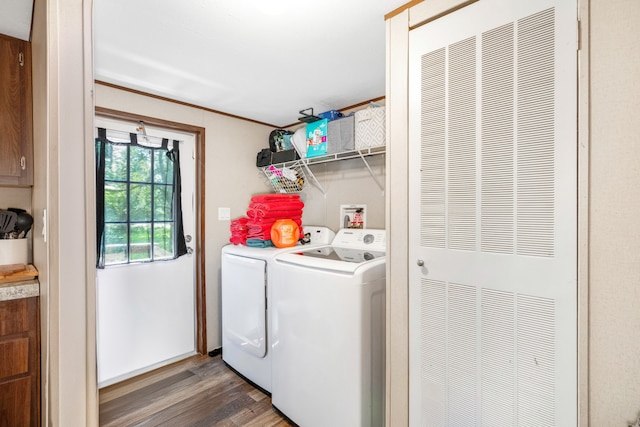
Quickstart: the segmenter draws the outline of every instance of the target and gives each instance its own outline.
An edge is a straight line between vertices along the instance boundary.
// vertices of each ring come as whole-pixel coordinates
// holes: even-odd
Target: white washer
[[[386,236],[384,230],[363,230],[341,229],[331,244],[309,251],[288,252],[275,255],[272,279],[273,338],[272,355],[272,404],[294,422],[302,427],[351,426],[382,426],[384,422],[385,306],[385,266]]]
[[[279,253],[302,248],[308,249],[329,243],[335,234],[327,227],[303,226],[304,231],[311,234],[311,242],[307,245],[301,245],[291,248],[258,248],[239,245],[227,245],[222,248],[221,259],[221,300],[222,322],[222,360],[247,379],[267,392],[271,392],[271,352],[269,348],[271,341],[270,296],[270,273],[273,257]]]

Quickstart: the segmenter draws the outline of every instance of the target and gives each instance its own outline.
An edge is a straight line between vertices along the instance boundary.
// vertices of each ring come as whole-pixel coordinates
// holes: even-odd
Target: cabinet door
[[[39,297],[0,301],[0,426],[6,426],[35,427],[40,425],[40,370]]]
[[[38,426],[37,420],[32,419],[31,400],[32,396],[31,381],[30,377],[22,377],[9,382],[0,384],[0,425],[5,426]]]
[[[32,119],[31,64],[30,43],[23,41],[4,36],[0,36],[0,184],[9,185],[32,185]]]

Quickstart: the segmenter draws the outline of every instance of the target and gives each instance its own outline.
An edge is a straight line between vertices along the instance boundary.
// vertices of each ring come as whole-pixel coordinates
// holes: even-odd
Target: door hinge
[[[25,53],[21,52],[19,54],[19,64],[20,66],[24,66],[24,54]]]

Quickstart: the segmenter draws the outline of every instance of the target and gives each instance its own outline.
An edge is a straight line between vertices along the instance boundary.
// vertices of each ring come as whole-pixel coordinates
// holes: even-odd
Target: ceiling
[[[94,51],[95,79],[101,81],[200,106],[275,126],[285,126],[297,122],[300,110],[312,108],[316,114],[333,109],[340,109],[385,96],[385,26],[384,15],[405,4],[406,0],[249,0],[94,0]],[[33,0],[1,0],[0,5],[0,33],[26,40],[30,38]]]
[[[332,109],[339,109],[384,96],[385,92],[385,14],[404,4],[406,0],[250,0],[94,0],[94,44],[95,79],[102,81],[189,103],[276,126],[283,126],[297,122],[300,110],[312,107],[316,114]]]

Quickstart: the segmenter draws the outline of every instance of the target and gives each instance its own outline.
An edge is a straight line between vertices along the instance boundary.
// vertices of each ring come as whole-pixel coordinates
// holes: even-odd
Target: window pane
[[[173,219],[172,198],[172,191],[173,187],[165,185],[156,185],[154,188],[154,221],[169,221]]]
[[[154,224],[154,259],[170,259],[174,257],[173,230],[173,223],[165,223],[163,224]]]
[[[105,182],[105,222],[123,222],[127,220],[127,194],[126,190],[127,186],[126,183],[109,182]]]
[[[120,181],[127,181],[127,146],[121,145],[106,144],[105,149],[105,180]]]
[[[130,221],[134,222],[139,221],[151,221],[151,184],[130,184],[130,206],[131,212],[130,217]]]
[[[130,146],[130,157],[131,161],[130,166],[130,180],[133,182],[151,182],[151,154],[152,150],[144,147],[136,146]]]
[[[143,223],[141,224],[130,224],[130,261],[136,261],[151,260],[151,223]]]
[[[166,151],[156,150],[154,152],[155,165],[154,163],[154,182],[157,183],[171,184],[173,180],[173,164],[167,156]]]
[[[173,180],[174,164],[168,156],[166,150],[126,144],[118,145],[110,143],[105,146],[105,242],[107,246],[104,263],[108,265],[175,258],[175,221],[173,209]]]
[[[105,252],[105,265],[125,263],[127,262],[127,224],[105,224],[105,243],[106,247]]]

